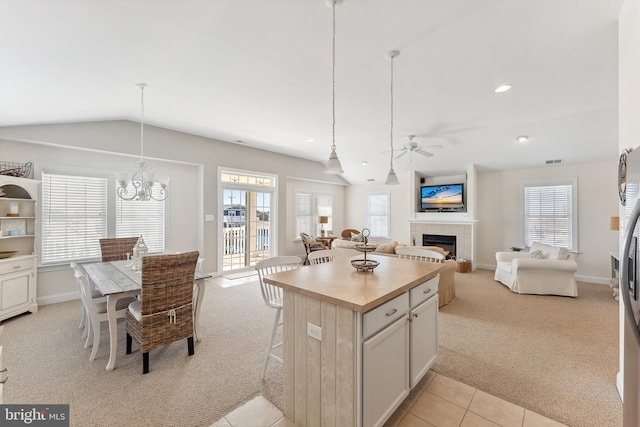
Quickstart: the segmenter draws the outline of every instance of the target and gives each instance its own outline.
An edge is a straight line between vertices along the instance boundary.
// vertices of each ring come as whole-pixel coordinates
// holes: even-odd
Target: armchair
[[[306,254],[304,262],[304,266],[308,264],[308,256],[311,252],[315,251],[331,249],[330,247],[326,246],[323,242],[319,241],[305,233],[300,233],[300,236],[305,249]]]
[[[577,271],[577,264],[573,255],[567,253],[566,249],[537,243],[533,243],[529,252],[496,252],[497,265],[494,279],[508,287],[512,292],[524,294],[556,295],[577,297],[577,285],[573,274]],[[537,258],[531,256],[537,254]]]

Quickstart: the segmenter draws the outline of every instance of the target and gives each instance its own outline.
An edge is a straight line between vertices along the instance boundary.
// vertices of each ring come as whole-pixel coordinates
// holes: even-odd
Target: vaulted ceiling
[[[541,167],[550,159],[572,164],[617,159],[617,19],[623,0],[345,0],[336,7],[335,142],[347,182],[384,181],[389,165],[391,107],[389,50],[401,51],[394,61],[393,140],[396,151],[408,142],[409,134],[419,146],[440,145],[430,158],[413,152],[394,160],[395,171],[415,170],[429,176],[463,173],[470,163],[484,170]],[[321,0],[0,0],[0,126],[124,119],[140,120],[140,93],[136,83],[145,81],[145,123],[185,132],[325,162],[332,142],[332,9]],[[493,92],[501,84],[513,85],[506,93]],[[525,143],[516,141],[521,134],[530,137]]]

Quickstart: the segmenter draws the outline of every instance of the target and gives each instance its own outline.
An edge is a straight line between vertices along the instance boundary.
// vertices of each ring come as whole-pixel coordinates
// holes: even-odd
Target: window
[[[145,201],[126,201],[116,196],[116,208],[115,237],[125,237],[138,236],[142,235],[150,253],[160,253],[164,251],[165,245],[165,202],[153,200]],[[159,194],[161,187],[159,183],[155,183],[153,188],[155,194]],[[134,187],[130,184],[131,188],[126,189],[132,194]]]
[[[366,223],[370,233],[370,237],[375,238],[390,238],[389,199],[390,197],[389,192],[371,192],[366,194]]]
[[[59,263],[101,257],[99,239],[107,236],[107,179],[103,177],[94,177],[53,174],[42,172],[42,247],[41,254],[42,264]]]
[[[323,226],[324,231],[333,230],[332,221],[332,201],[333,197],[331,194],[327,194],[300,192],[296,192],[296,237],[301,233],[305,233],[314,236],[320,234],[320,224],[317,223],[318,216],[328,216],[328,223]]]
[[[565,247],[571,250],[577,250],[577,220],[575,207],[577,203],[576,186],[575,182],[540,185],[524,184],[524,202],[525,222],[524,226],[525,244],[528,248],[534,241],[555,246]]]
[[[43,172],[42,178],[41,229],[41,265],[48,265],[65,263],[82,260],[99,259],[101,255],[99,239],[112,236],[119,237],[143,235],[150,253],[164,251],[165,225],[165,202],[149,201],[124,201],[115,195],[115,191],[108,192],[109,185],[117,186],[115,181],[105,176],[93,176]],[[115,199],[115,203],[109,203],[110,193]],[[109,212],[115,206],[117,212]]]

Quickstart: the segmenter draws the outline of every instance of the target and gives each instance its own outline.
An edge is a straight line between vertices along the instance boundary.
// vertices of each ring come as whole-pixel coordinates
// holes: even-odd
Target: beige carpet
[[[143,376],[140,352],[125,355],[124,324],[120,324],[118,359],[114,372],[105,372],[108,355],[108,330],[105,322],[97,360],[89,362],[90,348],[84,350],[78,327],[80,303],[76,301],[41,307],[40,312],[6,321],[1,341],[5,348],[5,362],[10,374],[5,390],[5,403],[70,403],[71,426],[207,426],[259,393],[280,407],[282,400],[282,368],[272,363],[265,384],[260,379],[263,358],[274,313],[262,301],[257,281],[224,288],[209,280],[201,316],[202,341],[195,345],[195,356],[187,357],[186,343],[175,343],[151,353],[149,374]],[[579,298],[516,295],[492,280],[493,272],[479,270],[473,273],[456,273],[457,297],[440,311],[439,326],[440,353],[434,369],[442,374],[574,427],[617,427],[622,425],[622,408],[615,386],[618,363],[618,308],[607,286],[579,283]]]
[[[4,361],[10,372],[5,389],[5,403],[70,403],[71,426],[209,426],[239,405],[260,394],[280,406],[282,395],[282,367],[272,362],[264,384],[260,378],[274,311],[264,305],[257,281],[224,289],[208,280],[201,316],[201,341],[195,344],[195,355],[188,358],[186,341],[152,351],[150,357],[150,373],[142,376],[142,357],[135,347],[132,355],[125,355],[124,323],[119,323],[119,343],[116,369],[109,373],[105,369],[108,358],[108,325],[103,322],[101,342],[96,360],[91,363],[88,359],[91,348],[84,349],[78,324],[80,317],[80,301],[75,301],[41,307],[38,313],[23,316],[4,322],[5,327],[1,341],[5,348]]]
[[[473,273],[461,274],[456,272],[456,299],[440,309],[439,326],[440,352],[434,370],[444,375],[573,427],[618,427],[622,425],[622,405],[615,386],[618,369],[618,302],[613,299],[608,286],[583,283],[578,283],[579,298],[514,294],[493,279],[493,271],[478,270]]]

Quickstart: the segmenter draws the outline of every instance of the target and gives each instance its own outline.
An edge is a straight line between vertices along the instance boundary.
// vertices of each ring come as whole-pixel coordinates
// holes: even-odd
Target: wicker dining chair
[[[142,261],[141,276],[142,280],[139,300],[130,304],[125,316],[127,338],[126,353],[130,355],[133,339],[138,344],[143,357],[143,374],[149,373],[149,352],[154,349],[178,340],[187,339],[189,357],[194,354],[194,334],[193,301],[194,276],[199,253],[194,251],[180,254],[145,256]]]
[[[282,288],[266,283],[263,279],[265,275],[291,270],[299,268],[302,263],[302,259],[296,256],[276,256],[259,261],[255,265],[255,269],[257,270],[263,298],[267,306],[276,310],[272,331],[267,351],[266,359],[263,367],[262,378],[265,378],[268,363],[271,358],[282,363],[283,359],[273,352],[284,344],[282,341],[274,344],[277,335],[282,335],[278,328],[282,325],[281,315],[283,304]]]
[[[127,254],[132,257],[133,253],[133,249],[140,237],[124,237],[122,238],[103,238],[99,240],[101,249],[102,261],[105,262],[123,260],[127,260]]]

